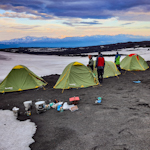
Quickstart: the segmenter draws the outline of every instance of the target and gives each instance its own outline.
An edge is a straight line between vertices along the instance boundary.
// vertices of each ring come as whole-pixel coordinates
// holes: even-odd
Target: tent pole
[[[64,88],[62,91],[63,94],[64,90]]]

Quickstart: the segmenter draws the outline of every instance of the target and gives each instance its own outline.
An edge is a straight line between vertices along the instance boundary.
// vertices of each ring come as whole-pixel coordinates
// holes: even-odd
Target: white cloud
[[[39,13],[35,11],[34,12],[35,15],[23,13],[10,12],[6,12],[2,14],[0,14],[0,17],[17,18],[27,18],[33,20],[46,20],[53,19],[55,18],[51,15],[48,15],[44,13]]]

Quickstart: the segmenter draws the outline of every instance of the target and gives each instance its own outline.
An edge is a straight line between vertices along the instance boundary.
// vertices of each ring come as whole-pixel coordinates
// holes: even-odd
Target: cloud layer
[[[0,35],[0,41],[9,39],[18,38],[26,36],[35,36],[39,37],[42,36],[46,36],[54,38],[59,38],[79,36],[84,37],[82,36],[105,35],[130,34],[137,35],[150,36],[150,0],[105,0],[107,1],[101,0],[0,0]]]
[[[1,0],[0,3],[0,9],[2,9],[6,11],[12,11],[18,13],[22,13],[31,14],[36,16],[40,19],[50,19],[54,17],[60,17],[58,18],[65,17],[69,18],[67,17],[73,18],[71,17],[77,18],[88,19],[86,18],[99,19],[106,19],[114,17],[119,13],[117,12],[126,12],[124,13],[131,11],[135,16],[137,12],[139,12],[144,13],[142,12],[148,13],[150,9],[150,1],[146,0],[125,0],[127,1],[119,0],[106,0],[108,1],[100,0],[64,0],[35,0],[7,0]],[[37,18],[33,18],[31,19],[35,19]]]

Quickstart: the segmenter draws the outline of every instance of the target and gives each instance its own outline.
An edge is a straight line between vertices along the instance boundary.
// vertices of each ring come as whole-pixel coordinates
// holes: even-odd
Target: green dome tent
[[[120,75],[121,74],[119,70],[117,69],[116,64],[111,61],[105,61],[104,73],[103,78],[106,78]],[[96,76],[97,76],[97,69],[93,71]],[[94,66],[95,68],[96,61],[94,61]]]
[[[149,67],[145,61],[140,55],[134,54],[129,54],[131,55],[127,55],[121,62],[120,65],[122,69],[129,71],[137,71],[138,70],[143,71],[149,68]]]
[[[66,66],[66,67],[63,72],[59,78],[57,82],[53,88],[57,89],[61,89],[65,90],[63,89],[77,88],[81,88],[97,85],[99,84],[98,80],[97,80],[91,70],[87,67],[81,63],[77,62],[73,62]]]
[[[7,76],[0,84],[0,93],[10,92],[26,90],[31,89],[37,88],[41,86],[45,86],[47,84],[45,80],[40,77],[39,77],[36,75],[26,67],[22,65],[18,65],[14,67]]]

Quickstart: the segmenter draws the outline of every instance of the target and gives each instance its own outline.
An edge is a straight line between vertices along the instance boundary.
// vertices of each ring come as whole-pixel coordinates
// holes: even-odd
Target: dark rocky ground
[[[103,51],[110,51],[114,50],[118,51],[119,49],[130,48],[147,47],[149,50],[150,45],[150,41],[142,41],[140,42],[131,42],[119,43],[103,45],[89,46],[85,47],[65,48],[55,48],[55,50],[51,51],[47,50],[50,48],[34,47],[26,47],[14,48],[0,49],[0,51],[10,52],[17,53],[37,54],[38,55],[53,55],[70,56],[79,56],[86,57],[87,55],[83,53],[87,53]],[[31,48],[34,51],[30,51]]]
[[[30,146],[32,150],[149,150],[150,148],[150,68],[145,71],[127,72],[123,71],[119,78],[115,77],[104,79],[102,86],[98,86],[80,89],[74,89],[66,90],[62,94],[62,90],[52,89],[60,75],[52,75],[43,77],[48,83],[45,90],[41,89],[10,93],[0,94],[0,109],[7,109],[11,110],[15,106],[20,108],[20,112],[22,112],[18,118],[21,121],[29,119],[37,125],[37,130],[34,136],[35,143],[31,144]],[[55,109],[51,109],[38,115],[35,111],[35,107],[33,107],[31,116],[27,117],[24,113],[24,109],[23,102],[27,100],[32,100],[34,104],[38,99],[47,101],[56,99],[60,101],[67,102],[71,96],[80,96],[80,101],[78,105],[79,110],[74,112],[67,110],[60,113]],[[94,103],[98,96],[102,97],[102,105],[95,105]],[[132,83],[136,80],[140,80],[142,83]],[[148,63],[150,67],[150,62],[148,62]]]

